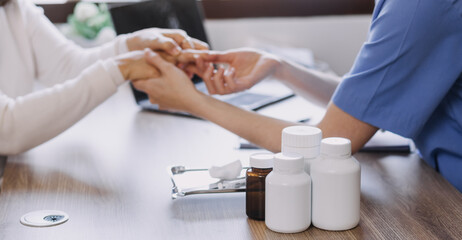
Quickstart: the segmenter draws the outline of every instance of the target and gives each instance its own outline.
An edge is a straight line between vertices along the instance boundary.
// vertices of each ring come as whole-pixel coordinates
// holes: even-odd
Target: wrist
[[[116,66],[117,66],[124,80],[127,80],[128,76],[129,72],[128,74],[128,68],[125,63],[125,62],[120,59],[115,59],[114,61]]]
[[[118,86],[124,83],[125,82],[125,78],[124,77],[118,66],[116,61],[112,59],[108,59],[104,61],[103,62],[103,66],[106,71],[107,72],[108,72],[115,85]]]
[[[142,50],[139,46],[139,37],[134,34],[128,34],[125,40],[126,46],[128,50],[129,51]]]
[[[210,106],[210,101],[214,98],[209,95],[208,95],[196,90],[197,91],[195,95],[191,98],[189,98],[188,105],[187,105],[185,110],[193,115],[201,118],[205,118],[205,114],[207,111],[208,106]]]
[[[119,55],[124,54],[130,51],[129,47],[128,49],[128,45],[127,41],[130,35],[128,34],[124,34],[117,36],[115,44],[116,46],[116,56]]]

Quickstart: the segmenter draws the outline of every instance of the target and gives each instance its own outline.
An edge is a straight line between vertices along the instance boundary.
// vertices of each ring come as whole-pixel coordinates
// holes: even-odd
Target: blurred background
[[[341,75],[348,72],[362,44],[366,38],[374,5],[374,0],[198,0],[197,2],[203,10],[204,24],[211,47],[216,50],[223,50],[247,46],[260,48],[281,55],[286,55],[296,61],[307,64],[312,64],[314,58],[317,67],[327,69]],[[116,35],[112,27],[111,19],[108,8],[137,3],[142,1],[136,0],[111,0],[107,1],[83,2],[55,0],[34,0],[35,3],[43,8],[47,16],[66,36],[80,45],[86,47],[96,46],[111,40]]]

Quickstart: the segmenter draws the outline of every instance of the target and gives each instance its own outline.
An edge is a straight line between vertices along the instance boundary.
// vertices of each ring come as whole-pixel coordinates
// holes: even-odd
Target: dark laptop
[[[200,2],[196,0],[151,0],[127,5],[112,7],[110,9],[115,29],[118,34],[122,34],[129,33],[146,28],[154,27],[176,29],[183,29],[190,36],[209,43],[205,32]],[[248,110],[256,110],[269,105],[294,96],[291,90],[279,83],[265,83],[268,81],[264,81],[251,89],[238,93],[222,96],[215,96],[216,98]],[[142,92],[138,91],[131,86],[136,102],[144,109],[148,110],[159,111],[158,106],[150,103],[147,95]],[[206,93],[206,86],[199,77],[195,76],[193,80],[197,89]],[[184,115],[189,115],[181,112],[168,112]]]

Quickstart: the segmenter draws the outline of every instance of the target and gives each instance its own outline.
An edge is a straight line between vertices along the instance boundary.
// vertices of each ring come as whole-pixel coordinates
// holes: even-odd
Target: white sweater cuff
[[[112,59],[108,59],[103,61],[103,66],[106,71],[107,72],[108,72],[115,85],[118,86],[124,83],[125,81],[125,80],[116,63],[115,60]]]
[[[126,34],[122,34],[124,35],[120,35],[116,38],[117,40],[116,46],[117,48],[117,53],[118,55],[123,54],[129,52],[129,50],[126,42],[127,38],[128,38]]]
[[[99,47],[99,59],[105,59],[129,52],[126,42],[127,36],[125,35],[118,35],[113,41],[106,43]]]

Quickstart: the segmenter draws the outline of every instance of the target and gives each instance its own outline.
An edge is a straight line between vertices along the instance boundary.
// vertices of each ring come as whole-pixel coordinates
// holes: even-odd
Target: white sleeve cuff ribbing
[[[111,59],[108,59],[103,61],[103,65],[104,69],[108,72],[115,85],[118,86],[124,83],[125,81],[125,80],[116,63],[115,60]]]
[[[118,55],[123,54],[129,52],[129,50],[127,44],[126,45],[127,35],[125,34],[121,35],[120,35],[116,38],[117,40],[117,53]]]
[[[113,57],[129,52],[126,42],[127,36],[125,35],[118,35],[113,41],[106,43],[99,47],[99,54],[98,59],[107,59]]]

